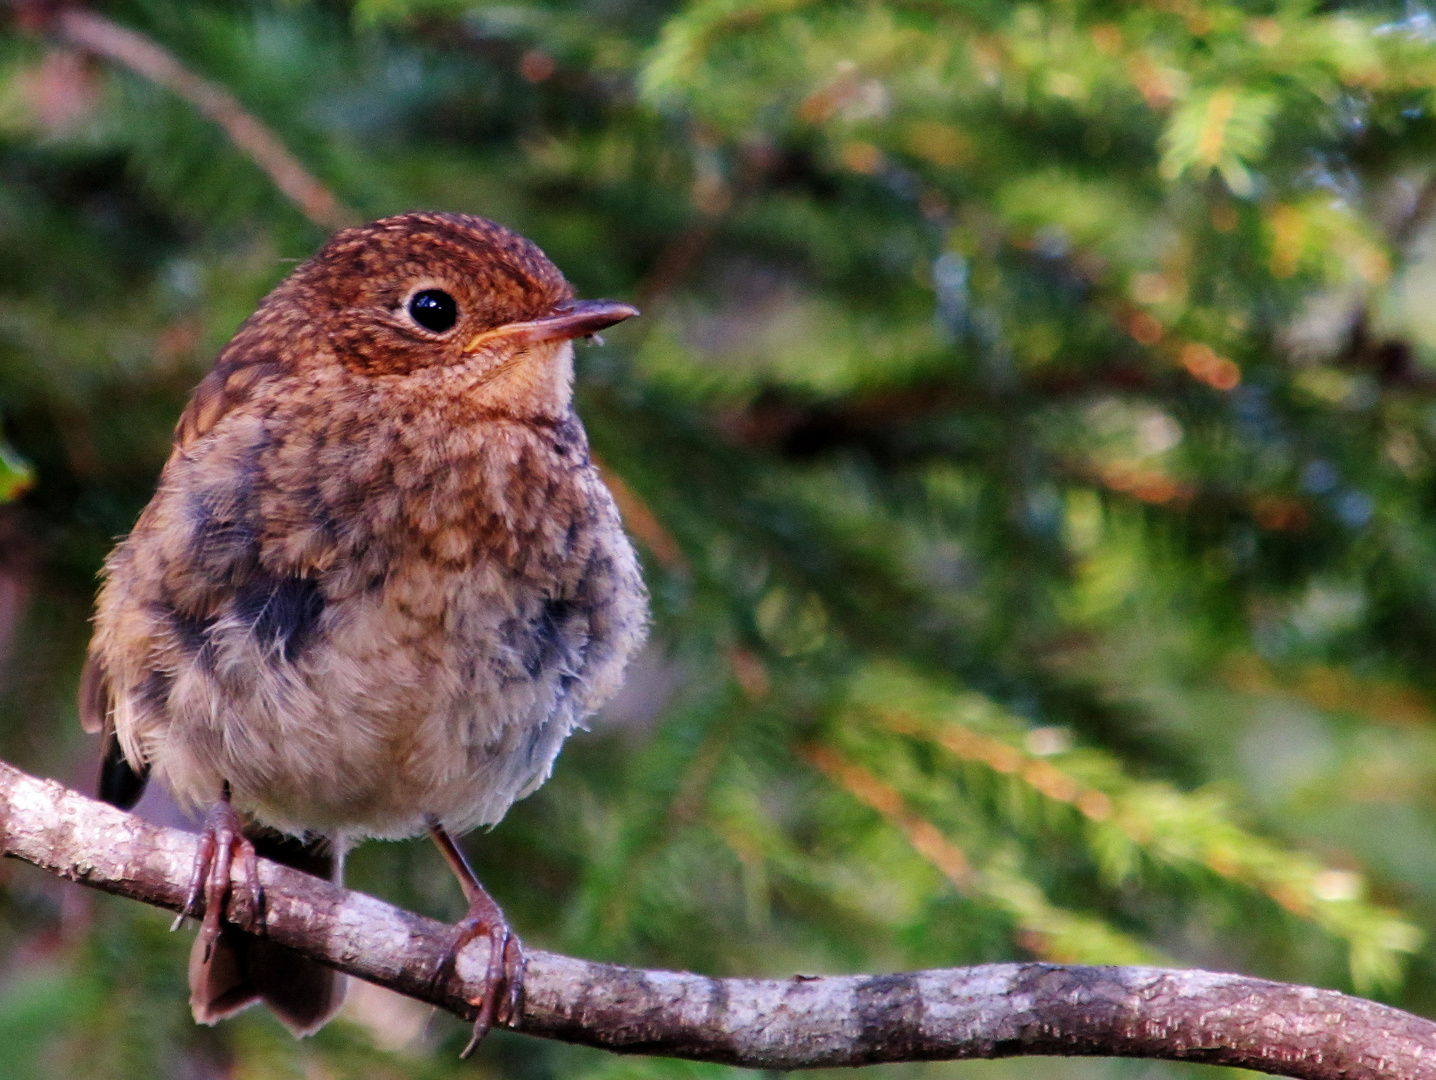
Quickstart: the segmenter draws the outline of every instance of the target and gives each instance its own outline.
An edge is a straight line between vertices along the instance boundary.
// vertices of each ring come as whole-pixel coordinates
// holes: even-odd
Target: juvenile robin
[[[257,929],[257,853],[337,882],[346,848],[364,837],[432,836],[459,878],[470,907],[437,980],[468,940],[488,939],[490,965],[472,1043],[518,1008],[523,955],[500,910],[479,883],[450,837],[501,819],[510,805],[545,781],[564,739],[613,694],[646,629],[646,594],[637,562],[572,406],[573,342],[638,313],[623,303],[581,300],[537,246],[492,222],[458,214],[410,213],[341,232],[269,294],[224,349],[183,413],[155,496],[107,561],[79,701],[86,729],[104,733],[101,798],[128,809],[154,774],[184,807],[208,809],[185,912],[205,909],[189,966],[194,1018],[210,1024],[262,999],[296,1035],[317,1030],[343,999],[341,975],[221,920],[233,890],[232,916]]]

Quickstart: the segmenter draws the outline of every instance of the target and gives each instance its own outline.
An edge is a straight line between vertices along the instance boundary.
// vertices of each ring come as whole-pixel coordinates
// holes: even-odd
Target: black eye
[[[451,329],[457,320],[458,314],[457,304],[451,295],[441,290],[429,289],[417,293],[410,301],[408,306],[409,314],[419,325],[435,333],[441,333]]]

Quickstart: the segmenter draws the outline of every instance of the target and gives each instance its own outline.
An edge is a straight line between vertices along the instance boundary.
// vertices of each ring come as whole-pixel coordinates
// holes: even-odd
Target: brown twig
[[[31,5],[28,20],[64,43],[116,63],[174,92],[207,118],[219,125],[236,147],[248,156],[310,221],[329,230],[356,224],[360,218],[309,172],[268,127],[244,109],[238,99],[225,88],[190,71],[175,56],[145,36],[91,11],[68,6]],[[43,19],[35,12],[43,10]]]
[[[677,233],[658,254],[652,267],[639,283],[635,291],[636,303],[645,308],[653,307],[668,295],[692,267],[718,234],[716,219],[706,215],[696,223]]]
[[[695,974],[630,969],[528,949],[524,1000],[513,1027],[528,1034],[625,1052],[672,1056],[772,1070],[923,1060],[989,1058],[1036,1054],[1140,1057],[1215,1063],[1310,1080],[1436,1080],[1436,1023],[1381,1005],[1329,991],[1222,974],[1149,968],[1009,964],[876,976],[798,976],[784,980],[716,979]],[[264,934],[336,968],[472,1019],[486,970],[487,946],[460,951],[451,979],[436,986],[431,979],[450,939],[450,927],[264,860],[259,875],[266,894]],[[153,825],[0,762],[0,847],[7,854],[91,887],[173,910],[182,905],[195,845],[194,835]]]
[[[648,505],[622,478],[594,454],[593,460],[620,511],[625,526],[649,551],[666,570],[677,572],[687,571],[687,560],[677,541],[658,519]]]

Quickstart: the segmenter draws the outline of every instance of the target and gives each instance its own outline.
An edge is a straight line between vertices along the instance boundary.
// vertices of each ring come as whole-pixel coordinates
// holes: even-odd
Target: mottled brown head
[[[572,287],[536,245],[491,221],[467,215],[414,212],[339,232],[291,277],[291,296],[299,300],[345,366],[371,374],[403,374],[422,368],[469,363],[484,356],[501,365],[537,343],[562,341],[594,333],[638,312],[628,306],[605,301],[574,301]]]
[[[560,272],[535,245],[493,222],[467,215],[415,212],[342,231],[272,291],[232,338],[197,389],[176,430],[176,452],[182,452],[239,403],[257,393],[273,379],[337,362],[360,376],[416,376],[421,394],[441,393],[471,409],[552,418],[568,411],[571,392],[573,339],[589,335],[639,313],[632,306],[610,301],[578,301]]]

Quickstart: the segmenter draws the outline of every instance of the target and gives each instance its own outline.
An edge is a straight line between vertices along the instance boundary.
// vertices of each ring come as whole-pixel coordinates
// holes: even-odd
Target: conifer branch
[[[1008,1057],[1022,1055],[1121,1056],[1209,1062],[1311,1080],[1436,1080],[1436,1023],[1381,1005],[1329,991],[1222,974],[1137,967],[1086,967],[1029,963],[875,976],[798,976],[784,980],[728,979],[618,967],[529,950],[523,1004],[514,1028],[524,1033],[623,1052],[673,1056],[764,1069],[846,1066],[898,1061]],[[447,982],[431,981],[452,931],[445,925],[268,861],[261,863],[265,931],[272,939],[341,970],[471,1019],[487,957],[462,951]],[[181,906],[194,854],[194,835],[154,825],[0,762],[0,846],[4,853],[91,887],[175,911]]]
[[[246,110],[231,92],[189,70],[177,57],[147,37],[94,12],[74,7],[33,2],[18,5],[23,20],[44,30],[63,43],[115,63],[175,93],[225,132],[230,141],[256,164],[310,221],[326,229],[338,229],[359,223],[358,217],[302,165],[270,128]]]

